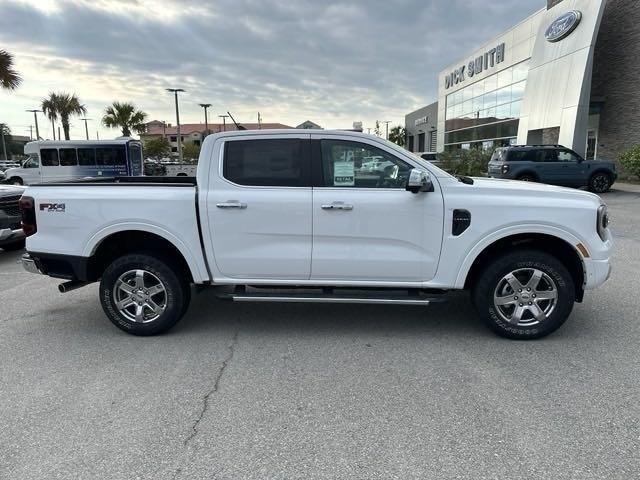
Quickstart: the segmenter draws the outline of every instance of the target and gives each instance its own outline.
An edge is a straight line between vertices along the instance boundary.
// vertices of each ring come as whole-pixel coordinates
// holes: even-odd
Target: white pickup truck
[[[23,227],[27,236],[27,252],[22,259],[25,269],[68,280],[59,286],[62,292],[100,280],[100,299],[105,313],[116,326],[132,334],[147,335],[162,333],[177,323],[189,307],[192,283],[217,288],[219,295],[234,301],[327,302],[424,305],[446,299],[448,290],[468,289],[481,319],[498,334],[517,339],[539,338],[557,329],[568,317],[575,301],[582,301],[584,291],[601,285],[610,275],[611,238],[606,207],[598,196],[583,191],[508,180],[457,178],[389,142],[370,135],[341,131],[232,131],[207,137],[202,148],[196,178],[132,177],[29,186],[21,201]],[[385,169],[363,168],[363,158],[383,157]]]

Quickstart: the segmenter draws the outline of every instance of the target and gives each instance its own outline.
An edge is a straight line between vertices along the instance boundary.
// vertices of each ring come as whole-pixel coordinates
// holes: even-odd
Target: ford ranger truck
[[[455,177],[394,144],[371,135],[342,131],[303,131],[293,130],[225,132],[208,136],[202,146],[196,177],[126,177],[30,185],[21,200],[22,223],[27,239],[23,265],[29,271],[67,280],[58,287],[63,292],[99,281],[99,297],[106,316],[121,330],[138,335],[156,335],[174,326],[188,310],[193,284],[214,288],[221,297],[238,302],[318,302],[422,305],[447,299],[446,291],[467,289],[481,320],[497,334],[518,340],[543,337],[561,326],[587,291],[601,285],[609,277],[612,242],[605,203],[595,194],[566,188],[507,180]],[[370,158],[382,159],[372,166]]]

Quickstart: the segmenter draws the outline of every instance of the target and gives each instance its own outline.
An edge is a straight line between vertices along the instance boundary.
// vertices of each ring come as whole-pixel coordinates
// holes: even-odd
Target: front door
[[[250,279],[308,280],[310,276],[312,237],[312,192],[310,178],[309,135],[293,134],[285,137],[243,136],[225,140],[222,149],[222,168],[210,172],[209,192],[207,198],[207,213],[211,227],[212,249],[217,269],[224,277]],[[218,166],[218,162],[213,160],[212,164]]]
[[[439,258],[443,231],[443,199],[436,181],[434,192],[412,194],[404,189],[411,169],[419,166],[399,157],[376,142],[354,141],[346,137],[316,141],[313,148],[320,148],[321,173],[313,192],[313,247],[311,279],[321,281],[380,282],[384,283],[428,281],[435,276]],[[369,168],[369,158],[376,158],[375,168]]]
[[[555,175],[554,183],[561,185],[572,186],[579,186],[584,185],[586,175],[585,171],[586,167],[581,157],[579,157],[575,152],[568,150],[558,150],[556,158],[555,167],[553,171]]]
[[[37,183],[41,182],[41,170],[39,157],[35,154],[31,154],[27,160],[23,163],[22,168],[20,174],[23,181],[25,185]]]

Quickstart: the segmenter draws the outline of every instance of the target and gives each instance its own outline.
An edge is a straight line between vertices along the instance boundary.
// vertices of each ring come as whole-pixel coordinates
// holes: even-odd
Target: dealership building
[[[413,151],[454,151],[458,149],[479,148],[489,149],[510,144],[560,144],[571,148],[586,158],[601,157],[615,160],[622,151],[640,142],[640,80],[640,9],[636,0],[549,0],[543,8],[445,68],[438,76],[438,103],[406,115],[407,148]],[[435,144],[421,138],[428,139],[435,138]]]

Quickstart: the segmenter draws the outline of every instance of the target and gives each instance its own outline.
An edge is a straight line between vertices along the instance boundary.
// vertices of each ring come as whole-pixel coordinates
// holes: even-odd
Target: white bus
[[[124,138],[113,140],[87,141],[35,141],[27,143],[24,148],[24,152],[27,157],[19,168],[9,168],[4,172],[5,182],[17,185],[25,185],[44,182],[58,182],[93,177],[140,176],[144,175],[141,142],[130,138]]]

